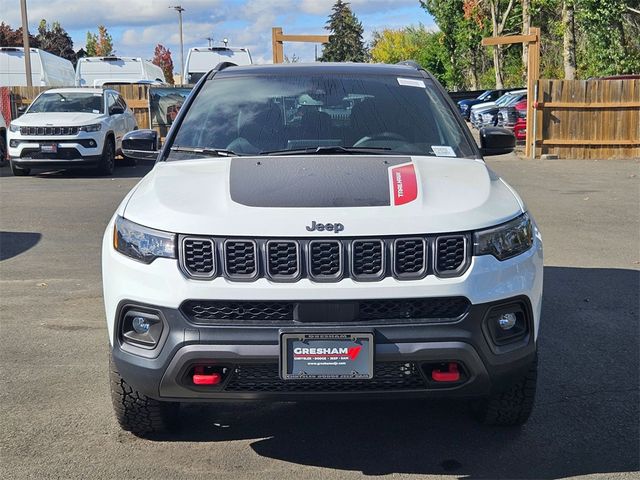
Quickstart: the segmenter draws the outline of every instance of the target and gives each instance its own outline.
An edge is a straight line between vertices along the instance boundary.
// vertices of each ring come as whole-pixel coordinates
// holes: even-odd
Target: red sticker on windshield
[[[415,169],[413,164],[407,164],[400,166],[391,168],[391,177],[393,196],[393,201],[394,205],[402,205],[414,201],[417,197],[417,181]]]

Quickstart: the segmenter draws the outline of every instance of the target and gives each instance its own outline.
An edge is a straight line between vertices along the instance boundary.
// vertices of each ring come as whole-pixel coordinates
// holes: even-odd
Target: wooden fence
[[[559,158],[576,159],[597,159],[640,158],[640,80],[631,79],[617,80],[548,80],[538,80],[536,120],[534,127],[529,120],[528,128],[535,128],[536,157],[542,154],[556,154]]]

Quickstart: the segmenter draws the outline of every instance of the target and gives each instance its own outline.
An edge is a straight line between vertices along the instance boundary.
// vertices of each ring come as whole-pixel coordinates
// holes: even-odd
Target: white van
[[[250,53],[247,48],[228,47],[199,47],[195,48],[190,48],[186,59],[185,70],[186,73],[184,81],[188,84],[194,84],[198,82],[202,76],[221,62],[230,62],[239,65],[251,65],[252,61]]]
[[[124,57],[109,56],[105,57],[88,57],[80,58],[77,63],[75,77],[76,86],[100,87],[111,84],[136,83],[144,83],[161,84],[165,83],[165,79],[164,74],[161,68],[149,61],[138,57]]]
[[[73,66],[70,61],[42,50],[31,47],[30,51],[32,78],[32,86],[49,86],[54,87],[73,86],[75,78]],[[26,86],[27,82],[25,70],[24,47],[0,47],[0,86]]]

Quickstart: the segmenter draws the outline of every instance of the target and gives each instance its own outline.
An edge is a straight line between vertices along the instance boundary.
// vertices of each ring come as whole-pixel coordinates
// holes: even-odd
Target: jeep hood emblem
[[[344,225],[340,223],[320,223],[312,220],[311,225],[306,226],[306,230],[311,232],[312,231],[326,231],[333,232],[337,234],[344,230]]]

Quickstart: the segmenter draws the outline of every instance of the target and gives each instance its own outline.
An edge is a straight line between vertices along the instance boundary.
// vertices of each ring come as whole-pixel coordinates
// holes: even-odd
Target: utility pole
[[[186,10],[179,5],[177,6],[169,6],[178,12],[179,20],[179,30],[180,40],[181,62],[181,84],[184,84],[185,80],[184,63],[184,55],[183,36],[182,17],[182,13]]]
[[[32,73],[31,68],[30,45],[28,27],[27,11],[26,0],[21,0],[21,13],[22,19],[23,41],[25,64],[26,79],[26,83],[28,87],[32,87]]]

